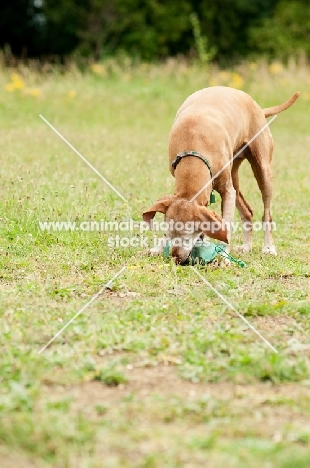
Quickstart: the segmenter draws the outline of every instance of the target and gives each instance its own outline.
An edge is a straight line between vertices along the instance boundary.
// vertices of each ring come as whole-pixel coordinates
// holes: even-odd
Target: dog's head
[[[152,229],[152,221],[157,211],[165,215],[166,233],[172,244],[171,254],[176,263],[183,263],[188,257],[196,241],[202,232],[212,238],[228,243],[228,228],[221,217],[216,213],[203,206],[198,205],[195,201],[193,202],[183,199],[179,199],[174,195],[168,195],[159,199],[148,210],[143,213],[143,219]]]

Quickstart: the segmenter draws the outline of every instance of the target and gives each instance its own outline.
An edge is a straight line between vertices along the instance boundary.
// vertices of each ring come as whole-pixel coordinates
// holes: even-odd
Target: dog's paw
[[[227,258],[218,256],[218,257],[211,262],[210,263],[211,266],[215,268],[225,268],[231,266],[231,263],[229,259]]]
[[[219,258],[219,267],[223,268],[228,267],[232,266],[231,265],[231,261],[227,258],[223,257],[221,258]]]
[[[247,253],[251,252],[252,248],[252,246],[247,244],[243,244],[239,246],[235,246],[234,251],[241,253]]]
[[[154,247],[150,249],[149,248],[148,254],[151,256],[155,256],[162,255],[163,253],[163,248],[161,247]]]
[[[274,245],[270,245],[272,246],[264,246],[262,250],[263,255],[264,254],[267,254],[277,256],[277,254],[276,249]]]

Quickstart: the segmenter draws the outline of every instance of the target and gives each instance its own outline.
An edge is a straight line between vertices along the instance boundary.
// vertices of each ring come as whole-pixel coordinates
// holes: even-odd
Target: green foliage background
[[[199,19],[202,36],[206,38],[209,47],[216,49],[215,60],[224,61],[257,55],[276,56],[285,59],[302,51],[310,55],[310,4],[308,0],[181,0],[112,0],[13,0],[0,7],[0,46],[18,56],[42,57],[65,56],[73,53],[78,56],[91,56],[98,60],[111,55],[124,54],[144,60],[152,60],[180,54],[191,55],[195,54],[195,43],[190,17],[194,12]]]

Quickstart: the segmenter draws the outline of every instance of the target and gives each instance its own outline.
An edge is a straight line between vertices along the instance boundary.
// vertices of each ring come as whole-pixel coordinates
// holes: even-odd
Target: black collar
[[[199,153],[195,151],[184,151],[186,152],[178,153],[175,159],[172,163],[172,166],[175,171],[176,167],[181,160],[183,158],[189,156],[193,156],[197,157],[203,161],[207,166],[210,172],[211,178],[212,179],[213,178],[212,169],[210,164],[208,160],[203,156]]]
[[[185,157],[192,156],[196,157],[202,160],[207,166],[210,172],[210,174],[212,182],[212,188],[210,198],[210,204],[214,203],[216,200],[215,201],[215,196],[213,192],[213,177],[211,165],[207,159],[199,153],[195,151],[184,151],[186,152],[178,153],[177,155],[175,159],[176,160],[173,160],[171,164],[174,170],[175,170],[181,159]]]

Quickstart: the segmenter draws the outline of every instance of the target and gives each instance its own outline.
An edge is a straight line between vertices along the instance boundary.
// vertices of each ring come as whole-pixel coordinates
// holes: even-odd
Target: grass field
[[[82,74],[73,67],[64,74],[47,67],[41,74],[23,66],[16,71],[2,69],[0,80],[1,199],[0,282],[1,346],[0,377],[0,467],[114,468],[211,467],[308,468],[310,464],[310,254],[309,217],[310,111],[310,68],[304,64],[245,64],[232,71],[209,70],[173,60],[159,66],[111,63],[95,64]],[[176,267],[162,258],[148,257],[145,247],[111,248],[106,244],[111,232],[51,232],[39,230],[39,221],[141,220],[141,213],[161,195],[173,192],[174,182],[167,168],[167,137],[177,109],[191,92],[217,83],[245,89],[262,107],[283,103],[298,89],[302,94],[297,103],[270,124],[275,142],[273,165],[274,180],[273,217],[278,226],[274,236],[279,256],[262,256],[262,232],[255,232],[253,253],[241,255],[248,267],[201,268],[199,272],[249,320],[279,352],[274,354],[189,267]],[[38,116],[42,114],[58,130],[129,200],[125,204]],[[262,202],[248,164],[243,164],[240,186],[255,210],[255,220],[261,220]],[[125,271],[39,355],[40,349],[126,264]],[[241,244],[241,232],[234,235],[233,245]],[[219,199],[214,209],[220,210]]]

